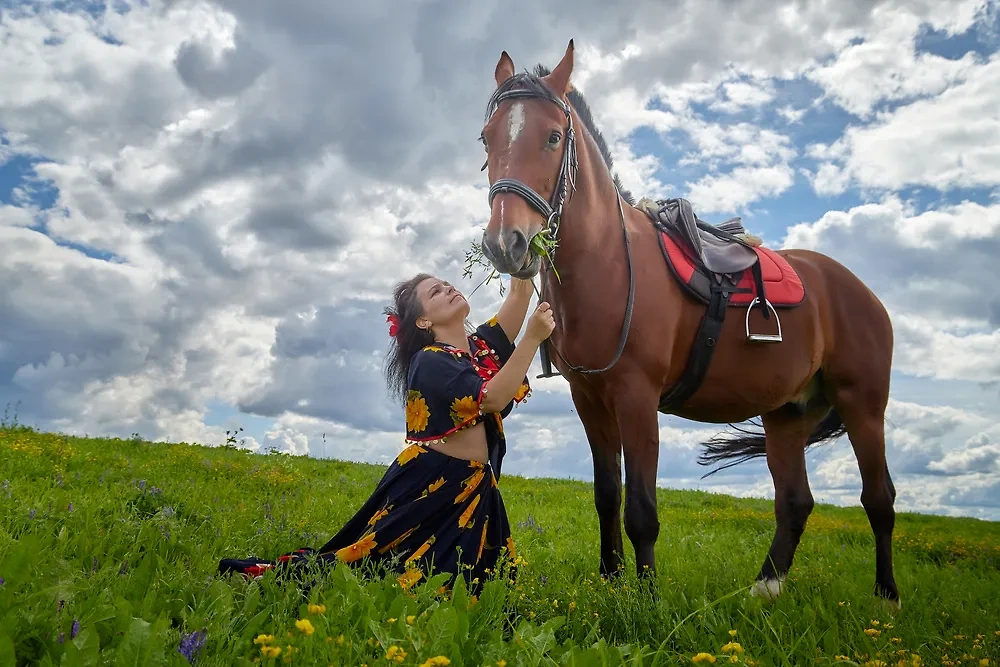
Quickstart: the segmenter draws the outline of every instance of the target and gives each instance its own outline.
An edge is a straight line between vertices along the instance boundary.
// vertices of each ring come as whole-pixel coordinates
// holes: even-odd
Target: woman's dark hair
[[[434,337],[431,331],[416,327],[415,320],[422,315],[422,308],[416,293],[416,289],[419,283],[432,276],[422,273],[396,285],[394,292],[393,305],[384,309],[384,314],[397,316],[399,324],[398,331],[391,343],[385,370],[389,394],[405,403],[410,363],[414,355],[424,347],[434,342]]]

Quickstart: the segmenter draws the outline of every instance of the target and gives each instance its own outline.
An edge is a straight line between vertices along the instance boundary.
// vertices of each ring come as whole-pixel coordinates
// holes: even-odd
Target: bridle
[[[505,86],[497,89],[489,101],[486,117],[487,123],[502,102],[511,99],[542,98],[554,103],[563,111],[568,123],[565,139],[565,146],[559,170],[557,184],[550,199],[546,200],[528,185],[516,179],[508,178],[499,179],[490,186],[488,197],[488,202],[491,207],[496,194],[510,192],[519,195],[546,219],[546,225],[552,239],[557,237],[564,207],[571,194],[571,190],[575,193],[575,181],[578,164],[572,114],[568,103],[557,97],[545,86],[543,93],[521,88],[510,89]],[[487,167],[485,162],[482,171]]]
[[[564,208],[571,195],[576,189],[576,175],[578,167],[575,130],[570,106],[566,101],[558,97],[539,79],[524,73],[510,78],[492,94],[487,107],[485,122],[489,121],[502,102],[511,99],[541,98],[556,104],[563,112],[567,120],[564,150],[556,184],[551,197],[547,200],[526,184],[516,179],[506,178],[499,179],[490,186],[488,200],[490,207],[498,193],[516,193],[545,218],[550,238],[556,241],[561,223]],[[546,341],[571,371],[583,374],[601,373],[610,370],[619,360],[627,340],[634,306],[635,279],[621,194],[614,184],[625,243],[629,274],[629,289],[624,321],[617,350],[611,362],[602,369],[590,369],[570,364],[550,339]],[[538,89],[513,88],[516,83],[526,80],[537,83]],[[550,261],[554,257],[555,249],[549,251]],[[542,355],[543,367],[547,362],[547,356]],[[541,301],[541,295],[535,287],[536,293]],[[614,180],[609,168],[609,177]],[[482,170],[487,169],[485,162]]]

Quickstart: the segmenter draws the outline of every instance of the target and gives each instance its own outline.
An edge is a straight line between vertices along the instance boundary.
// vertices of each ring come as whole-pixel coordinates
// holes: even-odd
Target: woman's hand
[[[540,302],[528,321],[525,337],[532,342],[535,346],[539,345],[550,336],[555,326],[554,317],[550,305],[546,302]]]

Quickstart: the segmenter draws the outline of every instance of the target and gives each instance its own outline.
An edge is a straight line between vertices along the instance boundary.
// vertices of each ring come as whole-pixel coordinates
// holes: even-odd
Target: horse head
[[[481,137],[487,156],[485,166],[491,186],[489,198],[491,215],[481,243],[484,255],[498,271],[520,278],[530,278],[538,273],[541,259],[531,248],[531,238],[547,229],[555,236],[563,207],[572,187],[576,168],[575,137],[570,106],[565,94],[570,90],[570,77],[573,67],[573,41],[570,40],[562,60],[547,76],[538,77],[527,73],[515,74],[515,65],[505,50],[501,55],[495,69],[496,89],[490,100]]]

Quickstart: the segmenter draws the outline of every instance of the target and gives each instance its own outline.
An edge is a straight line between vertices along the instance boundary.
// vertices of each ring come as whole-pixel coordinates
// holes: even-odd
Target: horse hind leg
[[[772,477],[775,492],[774,507],[776,526],[770,549],[751,590],[752,595],[772,599],[780,595],[808,518],[814,506],[814,501],[807,478],[805,451],[810,435],[823,419],[830,407],[814,407],[805,412],[788,406],[761,417],[765,432],[767,464]]]
[[[897,609],[902,607],[894,578],[892,560],[892,536],[895,520],[894,504],[896,492],[888,470],[885,449],[884,415],[888,400],[888,388],[869,384],[841,382],[833,385],[832,400],[842,419],[858,462],[862,483],[861,501],[874,534],[876,563],[874,592]]]

